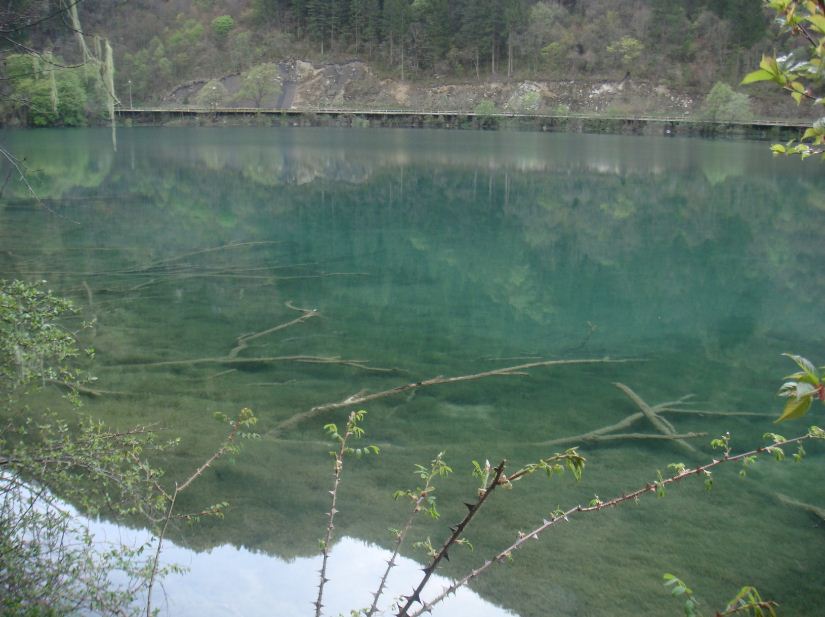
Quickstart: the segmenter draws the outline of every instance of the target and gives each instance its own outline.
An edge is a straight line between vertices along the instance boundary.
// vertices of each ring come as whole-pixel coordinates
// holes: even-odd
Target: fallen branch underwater
[[[368,366],[364,360],[348,359],[343,359],[337,356],[294,355],[278,356],[250,357],[239,357],[240,352],[249,347],[249,342],[254,340],[304,322],[321,315],[317,309],[308,309],[295,306],[291,302],[287,302],[286,306],[293,310],[301,312],[301,316],[261,331],[239,336],[235,342],[235,346],[224,356],[209,357],[180,360],[172,360],[143,363],[132,363],[124,365],[110,365],[101,368],[107,369],[116,368],[147,368],[206,365],[213,364],[233,366],[240,365],[269,364],[283,362],[292,362],[318,364],[332,364],[349,366],[363,370],[375,372],[393,372],[397,369]]]
[[[625,394],[639,407],[640,411],[629,415],[617,423],[578,435],[553,439],[532,445],[553,446],[571,443],[595,443],[622,440],[673,440],[692,454],[698,451],[683,440],[707,436],[705,432],[690,432],[682,434],[677,433],[674,426],[667,420],[658,415],[663,412],[681,411],[672,409],[673,405],[681,404],[688,399],[690,395],[681,398],[675,401],[670,401],[651,406],[629,387],[619,382],[613,384]],[[646,419],[659,433],[618,433],[614,432],[627,428],[639,419]]]
[[[593,359],[546,360],[485,371],[479,373],[449,377],[439,376],[416,382],[406,384],[382,391],[369,394],[359,392],[337,402],[322,404],[303,412],[298,413],[280,422],[268,432],[268,436],[276,436],[286,430],[294,427],[304,421],[326,412],[357,405],[370,401],[400,394],[406,392],[436,385],[456,383],[477,380],[497,376],[518,376],[525,375],[524,371],[531,368],[551,366],[587,364],[622,363],[641,361],[637,359],[613,359],[606,357]]]

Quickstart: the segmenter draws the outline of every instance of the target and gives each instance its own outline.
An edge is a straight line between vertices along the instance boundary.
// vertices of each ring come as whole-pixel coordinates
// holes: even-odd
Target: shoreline
[[[686,117],[622,116],[587,114],[541,115],[506,113],[483,114],[461,111],[362,110],[350,109],[290,110],[229,108],[221,109],[186,108],[119,109],[116,113],[121,126],[294,126],[331,127],[436,128],[456,130],[505,130],[549,132],[596,133],[679,136],[720,136],[778,140],[795,136],[809,125],[811,121],[778,119],[756,119],[746,122],[723,122]]]

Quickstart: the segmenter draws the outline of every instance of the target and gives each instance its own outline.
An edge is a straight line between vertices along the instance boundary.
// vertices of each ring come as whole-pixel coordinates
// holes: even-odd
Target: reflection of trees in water
[[[344,367],[248,367],[221,375],[225,368],[178,367],[176,373],[104,370],[105,389],[146,394],[90,404],[95,413],[145,418],[186,433],[192,459],[213,442],[209,428],[192,435],[209,411],[249,404],[261,415],[264,430],[289,414],[366,389],[375,393],[410,379],[491,369],[490,357],[568,355],[584,341],[588,352],[652,356],[653,360],[616,375],[607,371],[547,373],[514,381],[427,391],[370,405],[369,431],[386,450],[386,462],[354,468],[339,518],[343,532],[378,541],[399,516],[387,494],[407,485],[407,469],[434,456],[433,443],[452,442],[452,462],[499,454],[534,459],[523,442],[585,432],[623,417],[622,402],[600,390],[602,382],[622,380],[657,401],[695,392],[711,397],[738,404],[735,380],[753,369],[747,388],[767,380],[763,361],[772,335],[792,342],[811,327],[811,306],[822,304],[822,244],[803,240],[822,225],[821,182],[816,176],[775,176],[745,144],[665,141],[640,154],[646,140],[580,139],[581,150],[553,148],[542,136],[502,136],[491,146],[477,135],[443,134],[444,151],[408,151],[404,139],[381,146],[380,140],[347,150],[333,138],[329,153],[317,143],[235,144],[200,143],[186,131],[167,143],[124,131],[119,154],[80,147],[72,158],[59,153],[44,165],[55,196],[64,196],[78,227],[37,208],[4,208],[2,229],[26,230],[3,246],[2,273],[45,273],[56,288],[74,291],[85,307],[87,281],[100,321],[95,345],[104,364],[225,355],[237,338],[294,318],[283,302],[321,309],[321,315],[286,335],[253,340],[255,354],[334,354],[402,368],[404,377],[366,374]],[[619,537],[629,538],[623,549],[634,555],[637,517],[668,560],[704,563],[718,537],[752,525],[763,533],[757,514],[669,496],[666,503],[577,527],[553,542],[553,552],[571,566],[559,575],[540,548],[516,560],[524,581],[494,573],[487,590],[528,615],[548,599],[527,582],[539,572],[570,609],[599,613],[607,600],[588,581],[637,591],[673,565],[646,554],[637,573],[616,573],[599,553]],[[328,464],[319,431],[307,426],[279,439],[251,445],[236,467],[223,467],[207,480],[197,500],[232,502],[228,521],[177,532],[190,545],[206,547],[227,541],[283,555],[309,555],[319,534],[326,499]],[[593,453],[600,474],[587,486],[527,495],[516,510],[502,504],[497,520],[534,522],[528,514],[569,503],[662,465],[670,451],[630,451],[618,446]],[[513,540],[493,523],[473,537],[479,555]],[[467,487],[460,481],[443,496],[444,521],[456,519]],[[209,247],[254,241],[267,242],[244,250],[193,254]],[[660,511],[684,531],[691,548],[661,528]],[[738,573],[734,550],[713,558]],[[744,504],[752,485],[724,490]],[[704,155],[723,168],[709,180]],[[358,277],[306,277],[337,272],[365,273]],[[691,531],[700,514],[706,538]],[[749,435],[755,429],[742,421],[732,428]],[[684,431],[711,429],[686,421]],[[728,154],[736,173],[723,171]],[[588,320],[599,327],[588,339]],[[804,554],[804,535],[793,546]],[[784,195],[804,196],[788,205]],[[155,265],[137,275],[136,265]],[[420,535],[440,533],[426,525]]]

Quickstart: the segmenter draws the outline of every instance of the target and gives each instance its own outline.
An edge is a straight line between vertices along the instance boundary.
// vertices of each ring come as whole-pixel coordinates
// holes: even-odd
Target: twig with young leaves
[[[346,455],[355,455],[358,459],[365,455],[379,453],[379,448],[373,444],[362,448],[353,448],[348,445],[350,439],[359,439],[363,437],[364,431],[359,424],[364,418],[367,412],[363,410],[350,412],[343,435],[339,431],[338,427],[334,423],[325,424],[324,429],[338,446],[338,450],[329,452],[334,457],[333,472],[334,479],[333,487],[330,491],[331,499],[331,507],[327,514],[328,520],[324,537],[320,542],[322,561],[317,597],[314,603],[316,617],[320,617],[323,608],[322,599],[325,585],[328,581],[326,574],[334,532],[334,519],[338,511],[336,507],[344,460]]]
[[[487,460],[483,466],[477,461],[473,461],[474,475],[480,479],[480,486],[477,499],[472,503],[464,503],[468,510],[461,522],[451,528],[451,534],[438,551],[434,550],[429,540],[425,543],[431,558],[430,563],[423,569],[424,575],[412,593],[404,597],[405,605],[398,610],[397,617],[405,617],[428,610],[427,605],[421,598],[421,593],[442,559],[449,559],[449,551],[453,545],[467,544],[467,539],[462,537],[465,529],[492,493],[497,487],[512,488],[514,483],[538,471],[544,471],[548,477],[564,472],[565,466],[578,480],[581,476],[586,460],[573,448],[566,451],[524,466],[509,476],[504,475],[506,461],[501,461],[494,469]],[[422,604],[422,608],[414,613],[409,612],[415,602]]]
[[[365,612],[366,617],[372,617],[377,610],[378,603],[384,591],[387,579],[392,569],[396,564],[396,560],[401,548],[417,514],[424,510],[431,518],[436,519],[440,516],[436,507],[436,499],[433,493],[436,489],[433,482],[437,478],[446,476],[453,471],[444,461],[444,452],[440,452],[431,462],[429,467],[416,465],[415,473],[423,482],[423,487],[418,487],[414,490],[398,490],[394,495],[395,500],[405,496],[412,501],[412,509],[407,519],[401,529],[392,530],[395,540],[394,549],[380,580],[377,588],[373,595],[371,606]]]
[[[488,461],[483,469],[482,484],[478,491],[478,496],[473,503],[465,502],[468,511],[458,524],[450,528],[451,534],[438,551],[434,550],[428,541],[431,560],[427,566],[423,569],[424,575],[410,595],[401,597],[405,604],[398,610],[397,617],[406,617],[414,603],[421,603],[421,593],[440,562],[444,559],[449,559],[448,551],[451,547],[459,542],[464,531],[486,501],[497,487],[503,485],[502,478],[507,461],[503,460],[493,469]],[[476,464],[477,470],[481,468]]]
[[[765,4],[775,12],[781,30],[806,39],[807,57],[800,57],[796,50],[782,55],[764,55],[757,70],[751,72],[744,77],[741,83],[747,84],[765,81],[773,82],[789,93],[799,106],[804,98],[817,106],[825,106],[825,97],[815,93],[814,88],[821,80],[823,63],[825,59],[825,2],[821,0],[768,0]],[[784,144],[773,144],[771,149],[775,154],[798,155],[803,159],[813,155],[825,155],[825,122],[820,118],[807,128],[797,144],[794,139]]]
[[[775,610],[778,605],[776,602],[763,600],[757,589],[752,586],[744,586],[739,591],[726,605],[724,609],[714,613],[715,617],[727,617],[739,614],[751,615],[753,617],[776,617],[777,614]],[[683,609],[686,617],[702,617],[702,612],[698,609],[699,601],[690,587],[682,580],[672,574],[666,573],[663,577],[665,586],[670,588],[671,596],[684,600]]]
[[[711,469],[722,465],[741,461],[746,466],[753,463],[756,457],[766,454],[771,454],[778,460],[784,460],[784,447],[796,445],[800,448],[794,456],[794,460],[800,461],[804,454],[801,443],[810,440],[825,440],[825,431],[818,427],[811,427],[806,434],[790,439],[771,433],[765,435],[772,443],[734,456],[730,455],[730,436],[726,434],[719,439],[713,440],[712,445],[723,450],[723,456],[708,463],[687,469],[682,463],[669,466],[675,473],[666,479],[659,471],[656,481],[650,482],[639,488],[608,500],[602,500],[597,496],[585,506],[580,504],[566,510],[559,509],[551,513],[550,517],[528,533],[519,532],[517,539],[510,545],[469,573],[442,590],[439,594],[429,601],[423,602],[421,607],[413,613],[399,613],[399,616],[417,617],[432,610],[437,604],[488,570],[492,565],[509,560],[514,552],[521,548],[530,540],[537,540],[542,533],[562,522],[568,522],[570,518],[581,514],[598,512],[630,502],[634,502],[647,494],[654,493],[660,496],[664,495],[666,487],[692,477],[698,477],[703,479],[708,490],[712,487]]]
[[[243,408],[236,418],[232,419],[221,413],[215,414],[218,419],[228,424],[230,428],[229,433],[219,448],[185,480],[180,483],[175,483],[174,489],[171,493],[163,492],[168,503],[159,533],[157,535],[157,543],[154,557],[148,578],[146,606],[146,617],[152,617],[152,593],[159,566],[160,556],[164,539],[173,516],[176,501],[180,493],[185,490],[219,459],[228,453],[235,454],[240,450],[236,442],[238,437],[253,438],[258,435],[244,430],[251,428],[256,424],[257,419],[249,408]],[[208,508],[201,513],[221,517],[226,504],[222,503]]]

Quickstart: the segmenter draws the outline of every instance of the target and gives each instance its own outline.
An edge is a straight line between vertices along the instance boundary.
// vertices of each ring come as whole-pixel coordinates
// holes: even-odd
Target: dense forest
[[[83,0],[77,3],[79,19],[88,40],[109,40],[114,51],[115,89],[121,100],[136,104],[156,102],[181,83],[248,74],[257,68],[258,83],[276,63],[295,58],[317,63],[342,63],[357,59],[366,62],[376,76],[415,83],[539,80],[644,80],[702,99],[716,82],[737,83],[776,42],[768,14],[755,0],[345,0],[135,0],[123,3]],[[21,82],[43,70],[36,61],[21,62],[22,45],[48,53],[60,66],[50,73],[63,97],[75,100],[75,113],[62,113],[58,123],[76,124],[78,108],[94,108],[102,96],[82,77],[60,68],[83,60],[73,22],[51,2],[17,1],[17,22],[6,14],[3,30],[18,39],[5,41],[2,102],[8,111],[22,100],[48,102],[47,86]],[[253,84],[246,89],[246,100],[258,106],[267,93]],[[46,118],[29,124],[54,124],[56,118]]]

